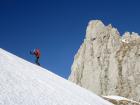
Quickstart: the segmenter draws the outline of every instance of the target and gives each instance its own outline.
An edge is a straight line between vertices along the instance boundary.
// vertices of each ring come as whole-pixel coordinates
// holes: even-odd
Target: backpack
[[[34,53],[36,57],[40,57],[41,54],[39,49],[36,49]]]

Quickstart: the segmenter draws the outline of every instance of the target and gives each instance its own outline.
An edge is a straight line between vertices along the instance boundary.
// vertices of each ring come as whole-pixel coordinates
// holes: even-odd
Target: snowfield
[[[109,102],[92,93],[85,89],[80,87],[75,84],[68,81],[43,68],[31,63],[16,56],[2,49],[0,49],[0,105],[114,105]]]
[[[135,103],[140,104],[139,102],[134,101],[130,99],[128,99],[124,97],[120,96],[116,96],[112,95],[113,96],[103,96],[104,98],[111,99],[118,101],[126,101]]]

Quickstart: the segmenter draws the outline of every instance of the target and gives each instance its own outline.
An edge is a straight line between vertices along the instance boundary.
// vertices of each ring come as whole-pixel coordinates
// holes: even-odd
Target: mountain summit
[[[111,103],[88,91],[54,74],[45,69],[26,61],[10,53],[5,51],[2,49],[0,49],[0,105],[112,105]]]
[[[71,70],[71,74],[69,78],[69,80],[89,90],[98,94],[99,95],[113,95],[122,96],[138,101],[140,101],[140,37],[137,33],[131,32],[133,33],[127,32],[121,36],[116,28],[115,28],[110,25],[106,26],[99,20],[93,20],[89,22],[86,32],[86,36],[83,43],[74,58],[74,61]]]

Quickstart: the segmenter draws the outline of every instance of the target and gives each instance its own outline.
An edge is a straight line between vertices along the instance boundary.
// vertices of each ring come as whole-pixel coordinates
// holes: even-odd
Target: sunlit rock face
[[[69,80],[81,86],[100,95],[115,95],[124,96],[124,97],[138,101],[140,101],[140,36],[136,33],[132,32],[132,33],[127,32],[122,36],[121,37],[117,29],[112,27],[111,25],[106,26],[99,20],[93,20],[89,22],[86,32],[86,36],[82,44],[74,58],[74,61],[71,69],[71,73],[69,77]]]

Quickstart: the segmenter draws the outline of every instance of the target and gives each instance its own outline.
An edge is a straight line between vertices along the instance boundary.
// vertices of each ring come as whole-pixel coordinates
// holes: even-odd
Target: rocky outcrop
[[[124,97],[138,101],[140,101],[140,36],[136,33],[132,32],[132,33],[127,32],[122,36],[121,37],[117,29],[112,27],[111,25],[106,26],[99,20],[92,20],[94,21],[90,21],[86,31],[86,36],[83,43],[74,58],[74,61],[71,69],[71,74],[69,78],[69,80],[85,88],[98,94],[99,95],[113,95],[124,96]]]

